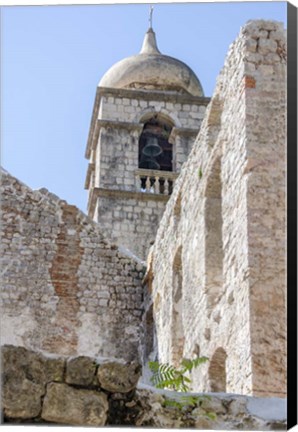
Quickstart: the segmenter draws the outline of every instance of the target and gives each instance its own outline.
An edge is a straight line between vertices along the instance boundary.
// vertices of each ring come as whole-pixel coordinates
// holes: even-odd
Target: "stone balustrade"
[[[137,191],[148,193],[160,194],[165,195],[171,195],[175,181],[179,174],[169,171],[152,170],[144,169],[139,169],[135,171],[136,187]]]

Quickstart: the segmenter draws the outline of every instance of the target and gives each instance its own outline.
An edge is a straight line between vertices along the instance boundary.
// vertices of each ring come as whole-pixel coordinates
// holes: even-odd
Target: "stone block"
[[[275,53],[277,48],[277,42],[271,39],[265,39],[261,38],[259,41],[258,52],[261,54],[265,55],[271,52],[274,53]]]
[[[22,347],[17,347],[8,345],[1,348],[2,360],[2,381],[3,385],[2,392],[2,403],[5,415],[12,418],[33,418],[39,415],[41,408],[41,399],[45,392],[46,383],[52,381],[60,381],[63,379],[64,363],[64,359],[55,359],[45,358],[40,354],[33,352]]]
[[[202,401],[201,406],[201,408],[205,410],[207,412],[214,412],[218,414],[224,414],[226,413],[226,409],[222,403],[222,401],[218,398],[211,396],[210,398],[206,398]]]
[[[79,426],[104,426],[107,420],[108,404],[107,396],[103,393],[94,390],[76,389],[66,384],[51,383],[48,384],[46,394],[44,400],[42,412],[41,416],[43,420],[60,424],[74,425]]]
[[[66,365],[66,380],[65,378],[66,383],[71,384],[82,385],[87,386],[91,384],[95,375],[96,369],[96,365],[95,361],[91,358],[86,356],[81,356],[69,360]]]
[[[110,362],[99,365],[97,373],[97,377],[99,382],[100,387],[110,392],[126,393],[134,389],[136,386],[141,374],[141,367],[138,363],[134,362],[123,364],[115,362]]]
[[[244,397],[239,397],[231,401],[228,407],[228,412],[230,415],[235,416],[241,414],[246,414],[247,412],[247,399]]]
[[[15,375],[3,373],[2,382],[2,406],[5,417],[16,419],[29,419],[37,417],[40,413],[41,409],[41,399],[44,394],[45,389],[45,385],[35,383],[23,375],[16,372]]]

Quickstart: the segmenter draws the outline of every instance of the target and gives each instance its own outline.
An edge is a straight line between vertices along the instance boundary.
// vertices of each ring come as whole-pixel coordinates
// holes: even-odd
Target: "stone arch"
[[[181,245],[177,250],[174,257],[172,268],[172,285],[173,289],[172,294],[172,310],[171,341],[171,362],[177,366],[180,362],[183,356],[184,344],[184,332],[182,311],[183,305],[183,286],[182,251]]]
[[[145,312],[144,317],[143,323],[144,325],[144,359],[146,362],[149,358],[154,349],[154,340],[155,330],[154,319],[153,304],[151,304]]]
[[[181,128],[181,123],[179,119],[176,115],[169,111],[164,108],[160,108],[158,109],[153,106],[151,106],[144,109],[140,112],[137,115],[133,120],[134,122],[139,123],[143,123],[147,121],[152,116],[156,114],[162,119],[172,124],[172,128],[173,127]]]
[[[210,391],[215,392],[226,392],[226,363],[227,355],[225,351],[222,347],[217,348],[212,357],[209,365],[208,372],[209,377]]]
[[[208,174],[205,191],[205,206],[204,210],[205,222],[205,292],[207,296],[207,306],[209,309],[214,307],[217,302],[222,291],[223,281],[223,255],[222,232],[222,199],[221,170],[221,157],[217,156],[212,165]]]

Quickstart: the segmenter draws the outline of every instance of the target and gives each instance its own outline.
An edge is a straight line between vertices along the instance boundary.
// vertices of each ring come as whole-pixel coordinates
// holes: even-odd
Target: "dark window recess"
[[[171,171],[173,170],[172,162],[173,156],[173,151],[172,146],[168,141],[171,132],[172,126],[162,120],[158,119],[157,114],[146,123],[145,124],[139,140],[139,168],[154,170]]]

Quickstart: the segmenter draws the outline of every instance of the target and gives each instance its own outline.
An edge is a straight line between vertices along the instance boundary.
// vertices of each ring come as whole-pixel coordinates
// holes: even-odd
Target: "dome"
[[[99,83],[99,87],[107,87],[129,89],[144,89],[174,91],[189,94],[193,96],[204,96],[203,90],[199,80],[191,69],[184,63],[172,57],[161,54],[157,47],[155,33],[150,27],[145,36],[141,52],[137,55],[126,58],[118,62],[107,71]]]

